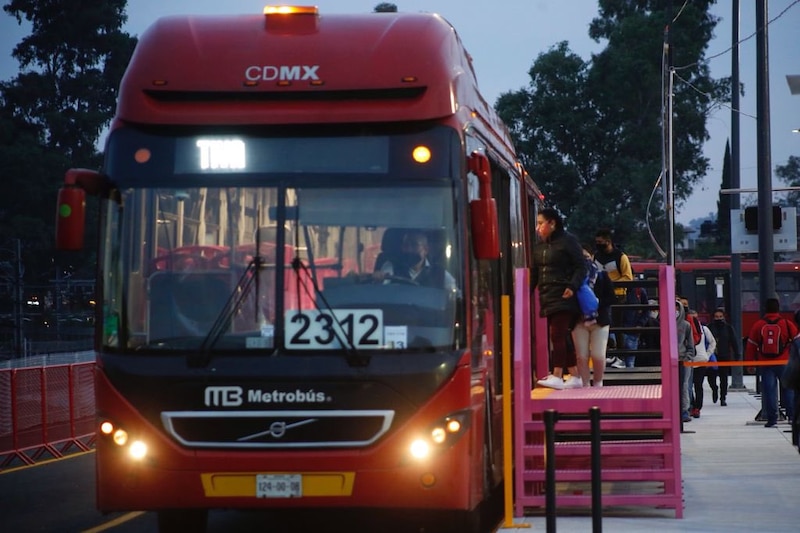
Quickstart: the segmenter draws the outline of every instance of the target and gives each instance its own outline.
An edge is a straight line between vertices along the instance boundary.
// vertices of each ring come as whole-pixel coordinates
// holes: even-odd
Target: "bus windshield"
[[[104,278],[103,344],[109,348],[146,352],[183,351],[278,353],[372,350],[380,351],[450,349],[460,343],[456,317],[463,287],[462,256],[454,230],[454,192],[451,180],[395,183],[388,187],[275,186],[271,187],[236,186],[122,189],[118,200],[108,203],[102,255]]]

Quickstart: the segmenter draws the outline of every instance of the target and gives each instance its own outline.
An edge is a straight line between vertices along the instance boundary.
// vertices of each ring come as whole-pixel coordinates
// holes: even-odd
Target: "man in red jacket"
[[[762,385],[762,414],[767,420],[765,427],[775,427],[778,420],[778,386],[780,386],[780,378],[788,361],[789,347],[793,339],[798,336],[798,327],[790,320],[783,318],[780,314],[780,301],[776,298],[768,298],[765,302],[765,315],[754,323],[748,335],[745,354],[745,359],[749,360],[770,361],[776,364],[758,367]],[[781,329],[777,340],[779,348],[773,356],[765,345],[769,332],[765,327],[769,324],[776,324]],[[784,397],[788,410],[792,410],[793,398],[789,398],[794,392],[784,389]]]

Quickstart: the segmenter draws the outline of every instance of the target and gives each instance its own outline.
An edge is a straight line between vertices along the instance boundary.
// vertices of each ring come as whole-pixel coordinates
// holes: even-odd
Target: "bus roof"
[[[509,144],[507,129],[479,93],[470,58],[452,26],[437,14],[370,13],[353,15],[268,15],[166,17],[158,20],[142,34],[121,84],[116,119],[139,124],[180,125],[205,124],[210,125],[360,123],[438,119],[463,113],[462,123],[477,118],[490,129],[502,133],[504,144]]]

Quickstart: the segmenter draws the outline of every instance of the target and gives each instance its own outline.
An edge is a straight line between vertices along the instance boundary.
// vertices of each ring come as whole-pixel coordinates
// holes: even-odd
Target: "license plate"
[[[256,477],[256,496],[259,498],[287,498],[302,497],[302,475],[298,474],[258,474]]]

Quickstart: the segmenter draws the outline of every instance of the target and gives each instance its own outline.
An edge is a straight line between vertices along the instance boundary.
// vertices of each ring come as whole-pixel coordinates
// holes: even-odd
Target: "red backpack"
[[[783,353],[785,345],[782,339],[783,335],[781,330],[780,323],[783,319],[781,318],[775,321],[765,319],[766,323],[761,327],[761,335],[760,354],[767,358],[775,358],[779,356]]]

